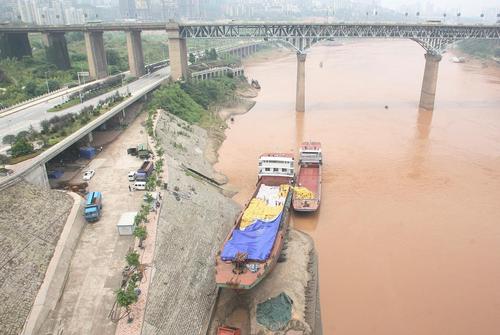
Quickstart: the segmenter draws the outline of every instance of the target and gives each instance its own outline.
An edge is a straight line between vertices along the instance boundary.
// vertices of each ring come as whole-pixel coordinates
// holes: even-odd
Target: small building
[[[126,212],[121,215],[121,216],[117,224],[117,227],[119,235],[123,235],[128,236],[133,235],[133,230],[134,232],[135,226],[134,221],[137,214],[137,212]]]

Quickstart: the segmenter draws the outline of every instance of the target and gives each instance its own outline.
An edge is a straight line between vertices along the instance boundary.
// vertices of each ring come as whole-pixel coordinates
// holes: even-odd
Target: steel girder
[[[361,38],[409,38],[413,39],[442,38],[467,39],[469,38],[500,39],[500,26],[496,25],[492,26],[470,25],[465,26],[455,25],[434,25],[426,24],[422,25],[414,24],[409,25],[387,24],[272,24],[195,24],[191,25],[179,24],[180,36],[186,38],[224,38],[231,37],[235,38],[248,37],[291,38],[348,38],[352,37]]]

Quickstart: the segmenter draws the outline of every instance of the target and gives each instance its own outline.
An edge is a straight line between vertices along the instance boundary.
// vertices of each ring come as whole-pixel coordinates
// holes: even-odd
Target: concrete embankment
[[[206,331],[210,317],[210,312],[217,298],[214,280],[214,257],[221,243],[239,211],[239,206],[221,193],[219,187],[208,182],[188,171],[185,166],[213,179],[217,176],[210,165],[205,161],[204,152],[207,148],[207,132],[196,126],[192,126],[169,114],[162,112],[156,131],[162,140],[166,153],[169,176],[168,191],[164,193],[164,207],[158,223],[153,275],[147,304],[143,334],[176,334],[183,335],[202,334]]]
[[[27,333],[35,334],[40,320],[38,316],[46,314],[45,306],[49,308],[56,303],[64,282],[64,274],[71,259],[72,247],[67,248],[64,243],[69,240],[76,242],[79,234],[79,229],[65,223],[73,219],[68,217],[74,206],[79,207],[69,195],[62,192],[42,189],[25,182],[20,182],[1,191],[0,196],[0,251],[0,317],[0,334],[20,334],[29,315],[29,322],[25,324],[33,331]],[[58,277],[56,272],[62,273],[62,277]]]
[[[160,216],[157,232],[156,252],[153,264],[153,276],[147,303],[143,334],[174,334],[185,335],[212,333],[217,325],[235,320],[233,311],[242,311],[247,321],[236,320],[246,334],[273,334],[255,322],[256,305],[282,292],[286,292],[294,301],[293,316],[285,331],[300,331],[294,334],[322,334],[314,328],[321,329],[320,322],[315,324],[318,292],[316,259],[313,242],[306,234],[291,230],[286,262],[278,264],[276,268],[259,286],[242,297],[229,290],[223,291],[220,297],[214,281],[214,264],[215,256],[241,209],[224,191],[220,185],[226,181],[225,177],[214,171],[212,164],[217,161],[217,151],[224,138],[225,123],[221,120],[207,130],[191,125],[162,110],[156,131],[165,150],[169,176],[168,190],[164,194],[164,209]],[[232,115],[247,112],[255,103],[243,100],[217,111],[223,121]],[[246,92],[248,97],[256,92]]]

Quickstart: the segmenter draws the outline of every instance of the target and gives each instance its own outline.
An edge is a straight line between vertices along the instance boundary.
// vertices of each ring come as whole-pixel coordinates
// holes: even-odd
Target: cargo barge
[[[322,170],[322,157],[321,144],[318,142],[303,142],[300,149],[299,169],[297,181],[297,185],[294,190],[293,195],[293,207],[295,211],[304,212],[314,212],[319,208],[321,199],[321,188],[322,178],[321,174]]]
[[[272,153],[260,155],[258,179],[256,189],[247,205],[237,219],[233,227],[223,243],[221,250],[217,254],[215,279],[217,286],[235,289],[250,289],[257,285],[275,266],[280,256],[285,239],[289,223],[292,198],[292,187],[295,175],[294,170],[294,159],[292,154]]]

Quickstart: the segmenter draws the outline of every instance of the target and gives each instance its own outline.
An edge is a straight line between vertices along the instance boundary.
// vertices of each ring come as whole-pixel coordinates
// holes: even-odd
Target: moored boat
[[[322,157],[321,144],[318,142],[303,142],[300,149],[299,169],[296,186],[293,193],[293,207],[295,211],[304,212],[311,212],[315,211],[319,208],[321,199],[321,188],[322,178],[321,174],[322,170]]]
[[[292,184],[294,180],[294,159],[292,154],[271,153],[261,155],[259,159],[259,167],[258,180],[255,191],[251,199],[237,219],[216,257],[216,271],[215,278],[217,286],[237,289],[250,289],[259,283],[274,267],[280,256],[285,239],[290,217],[289,213],[292,199]]]

